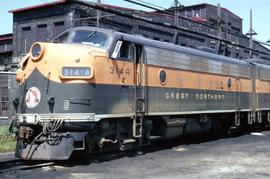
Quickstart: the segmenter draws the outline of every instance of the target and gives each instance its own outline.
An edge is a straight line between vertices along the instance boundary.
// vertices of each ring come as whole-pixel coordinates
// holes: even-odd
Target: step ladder
[[[129,150],[134,148],[134,144],[138,141],[134,139],[125,139],[123,140],[122,141],[120,146],[120,150],[122,151]]]
[[[133,137],[136,138],[141,138],[142,136],[143,121],[143,117],[142,115],[140,116],[135,116],[133,119]]]

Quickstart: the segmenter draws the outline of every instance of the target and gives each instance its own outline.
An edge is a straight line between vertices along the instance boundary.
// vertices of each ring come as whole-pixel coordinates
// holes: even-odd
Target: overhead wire
[[[204,23],[199,22],[195,22],[191,19],[181,16],[178,17],[183,19],[191,21],[198,24],[210,27],[214,29],[217,29],[217,27],[215,27],[212,25],[211,25]],[[230,32],[228,33],[237,37],[248,39],[250,39],[249,38],[242,34],[234,33],[235,32]],[[238,46],[249,50],[249,48],[245,46],[243,46],[239,44],[237,44],[230,42],[230,44],[234,46]],[[165,13],[171,13],[165,10],[158,9],[154,7],[152,7],[154,9]],[[125,1],[139,1],[137,2],[142,3],[146,1],[140,0],[122,0]],[[87,3],[87,1],[83,0],[75,0],[72,2],[83,2]],[[205,34],[204,33],[192,31],[188,31],[191,33],[201,34]],[[68,9],[57,5],[53,5],[52,3],[53,6],[61,8],[66,10]],[[270,54],[253,49],[253,50],[258,52],[261,53],[265,54],[270,55]],[[152,3],[146,2],[148,4],[149,8],[151,8],[149,5],[153,4]],[[44,0],[39,0],[42,2],[47,2],[48,4],[48,1]],[[158,8],[163,8],[163,7],[155,5],[154,6],[160,7]],[[110,12],[108,10],[108,13],[113,13],[111,14],[115,13],[111,11]],[[226,42],[222,39],[218,39],[220,40]],[[89,14],[85,13],[83,14],[87,15]],[[172,12],[170,15],[174,15]],[[224,28],[222,28],[222,31],[224,31]],[[259,43],[261,42],[257,41],[255,42]],[[73,10],[76,10],[74,7]],[[150,22],[148,23],[152,23],[154,22]],[[212,35],[209,36],[213,37]],[[171,27],[173,27],[172,25]]]

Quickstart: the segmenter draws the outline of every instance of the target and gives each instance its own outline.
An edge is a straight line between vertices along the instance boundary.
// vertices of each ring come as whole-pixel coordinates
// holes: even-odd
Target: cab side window
[[[132,59],[133,57],[133,52],[132,43],[127,41],[118,41],[116,44],[112,57],[114,58],[121,59]]]
[[[123,41],[125,42],[123,42],[118,55],[119,58],[131,59],[132,57],[132,52],[131,54],[132,48],[131,43],[129,42]]]

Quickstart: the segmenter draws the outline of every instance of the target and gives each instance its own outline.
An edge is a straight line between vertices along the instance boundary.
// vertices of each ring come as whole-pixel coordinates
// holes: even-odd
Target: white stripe
[[[198,111],[190,111],[168,112],[150,112],[146,115],[152,116],[151,115],[155,116],[160,115],[182,115],[199,114],[205,114],[222,113],[228,113],[237,112],[241,111],[239,112],[251,111],[251,109],[242,109],[240,110],[214,110]]]

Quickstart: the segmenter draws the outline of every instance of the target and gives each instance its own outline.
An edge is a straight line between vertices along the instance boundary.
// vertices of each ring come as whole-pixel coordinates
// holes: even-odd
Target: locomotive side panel
[[[158,115],[167,114],[178,114],[201,113],[231,112],[239,110],[249,110],[250,104],[251,83],[249,66],[247,66],[214,60],[184,53],[171,51],[150,47],[146,47],[148,83],[149,88],[148,95],[148,106],[149,114],[154,114]],[[164,70],[166,74],[166,82],[162,84],[160,77],[160,70]]]
[[[256,92],[258,93],[258,97],[259,109],[262,110],[269,110],[270,108],[270,76],[269,67],[259,67],[259,77],[257,81],[257,85]]]

